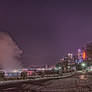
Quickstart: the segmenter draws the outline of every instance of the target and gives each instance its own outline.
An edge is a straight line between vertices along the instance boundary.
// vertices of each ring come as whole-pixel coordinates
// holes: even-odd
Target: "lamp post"
[[[83,70],[86,68],[87,64],[84,62],[80,64],[82,65],[81,66]]]

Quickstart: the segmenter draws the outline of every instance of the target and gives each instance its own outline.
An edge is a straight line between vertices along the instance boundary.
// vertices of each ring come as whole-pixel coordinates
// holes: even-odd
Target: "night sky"
[[[28,66],[32,64],[36,64],[40,65],[45,64],[50,64],[52,65],[56,63],[57,59],[58,58],[63,57],[68,52],[73,52],[74,54],[77,53],[77,49],[86,44],[87,42],[92,40],[92,2],[88,2],[88,0],[85,1],[87,2],[82,2],[81,0],[77,1],[77,0],[52,0],[24,0],[1,0],[0,3],[0,31],[8,32],[13,38],[17,43],[19,47],[23,50],[24,53],[21,62],[25,65],[23,66]]]

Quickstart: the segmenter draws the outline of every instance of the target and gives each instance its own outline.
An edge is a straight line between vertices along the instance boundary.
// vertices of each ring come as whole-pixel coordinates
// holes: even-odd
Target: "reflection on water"
[[[82,80],[87,80],[87,76],[85,75],[81,75],[78,77]]]

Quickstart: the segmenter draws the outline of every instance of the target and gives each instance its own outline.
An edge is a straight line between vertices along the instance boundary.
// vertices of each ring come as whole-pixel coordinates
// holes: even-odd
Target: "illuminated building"
[[[82,56],[83,60],[87,59],[86,58],[86,53],[87,52],[83,51]]]
[[[82,58],[82,53],[81,49],[78,49],[78,59],[81,60]]]
[[[73,58],[73,54],[72,53],[68,53],[68,56],[71,60]]]
[[[82,50],[80,49],[78,49],[78,59],[77,57],[76,61],[78,64],[82,62],[83,62],[82,54]]]

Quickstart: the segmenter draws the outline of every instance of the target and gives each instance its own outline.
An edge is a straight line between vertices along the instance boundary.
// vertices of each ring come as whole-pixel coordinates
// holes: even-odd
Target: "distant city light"
[[[13,72],[18,72],[18,70],[13,70]]]
[[[84,51],[82,56],[85,61],[86,58],[86,52]]]
[[[84,67],[87,65],[84,63],[82,63],[81,66]]]
[[[62,68],[60,67],[55,67],[55,70],[60,70]]]
[[[61,69],[61,67],[58,67],[58,69]]]

